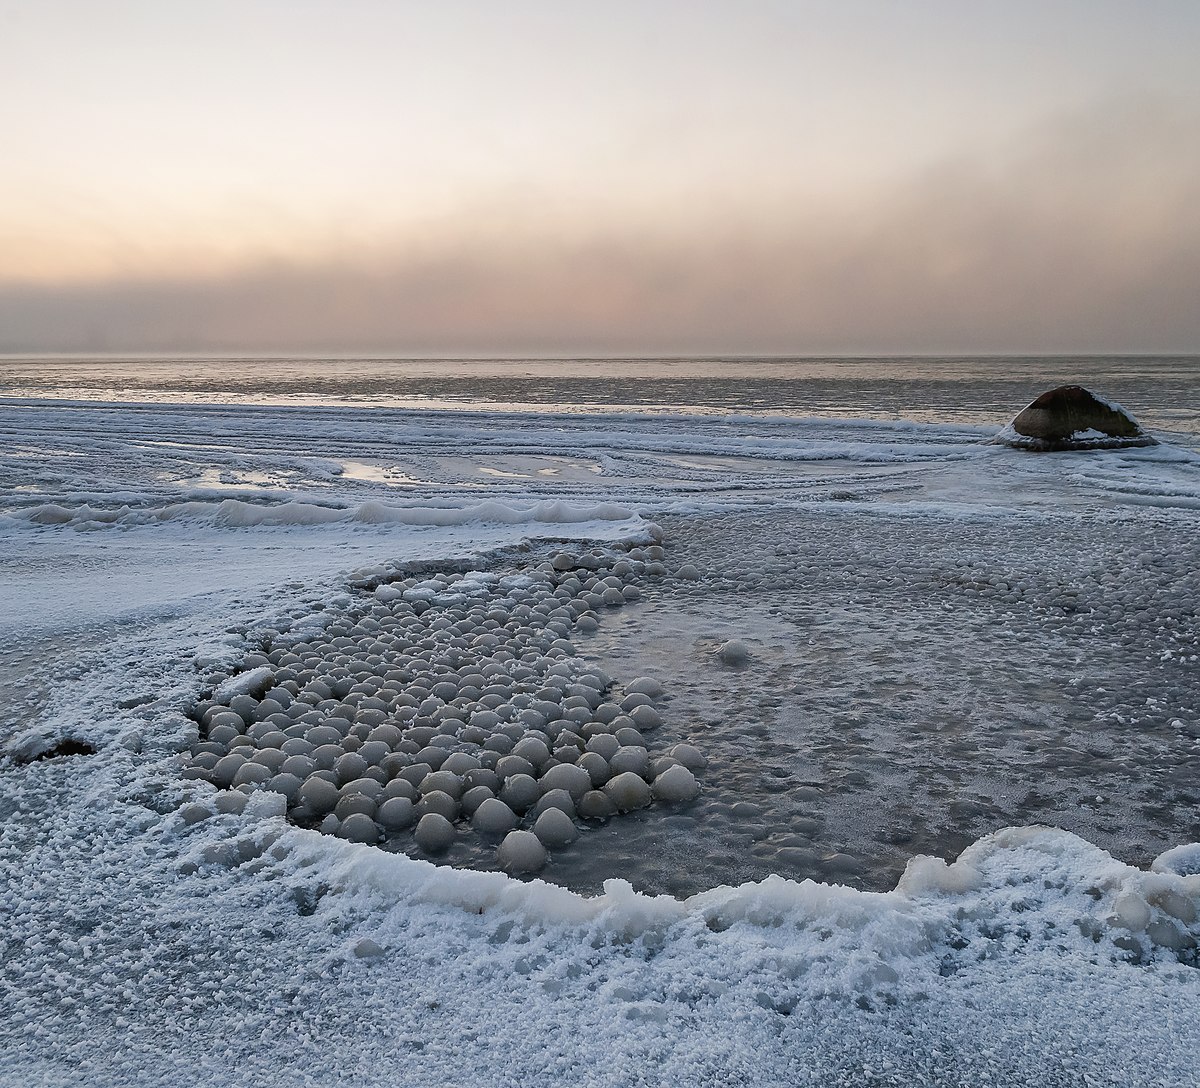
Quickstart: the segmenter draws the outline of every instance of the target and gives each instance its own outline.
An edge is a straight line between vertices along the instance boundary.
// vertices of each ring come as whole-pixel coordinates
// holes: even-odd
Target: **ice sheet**
[[[1171,446],[1115,453],[1033,456],[983,445],[988,433],[959,427],[672,417],[527,417],[373,411],[6,403],[0,406],[0,451],[5,737],[30,730],[89,741],[97,753],[0,765],[0,1009],[4,1083],[356,1084],[667,1083],[1182,1085],[1194,1084],[1200,981],[1193,962],[1200,891],[1187,849],[1164,855],[1159,872],[1130,866],[1065,831],[1017,828],[981,839],[956,862],[916,861],[893,893],[774,879],[680,899],[643,897],[616,883],[595,899],[493,873],[460,872],[288,827],[268,794],[255,797],[241,815],[219,812],[212,787],[179,778],[180,760],[196,729],[183,715],[211,663],[243,653],[258,624],[313,621],[345,599],[347,569],[517,546],[527,537],[629,535],[665,511],[696,518],[758,510],[870,510],[905,532],[906,518],[1032,534],[1067,511],[1143,520],[1164,549],[1195,549],[1200,458]],[[601,472],[543,475],[547,455],[600,466]],[[356,517],[370,503],[391,511],[453,511],[447,517]],[[215,467],[237,483],[206,488],[203,472]],[[347,461],[381,466],[382,475],[346,473]],[[506,516],[540,508],[572,516]]]

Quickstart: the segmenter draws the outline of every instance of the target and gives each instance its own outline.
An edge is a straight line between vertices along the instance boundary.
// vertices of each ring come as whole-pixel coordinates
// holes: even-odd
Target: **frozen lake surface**
[[[5,1083],[403,1083],[1194,1084],[1200,883],[1200,730],[1200,461],[1187,434],[1152,449],[1038,456],[988,445],[982,425],[688,415],[431,412],[345,405],[111,404],[46,398],[0,401],[1,744],[0,907],[6,922],[0,988]],[[428,853],[403,826],[369,846],[315,830],[327,817],[268,790],[216,791],[204,746],[271,755],[270,727],[211,734],[212,713],[252,669],[267,668],[297,732],[335,727],[342,751],[365,751],[381,694],[395,771],[417,767],[430,738],[488,772],[503,727],[547,737],[548,761],[521,748],[543,778],[578,730],[579,751],[641,702],[655,712],[618,747],[692,763],[700,795],[575,823],[575,840],[552,848],[537,879],[509,877],[459,807],[450,849]],[[359,662],[377,671],[376,691],[300,700]],[[662,682],[663,694],[624,702],[642,676]],[[601,574],[628,590],[602,601]],[[66,737],[92,754],[52,755]],[[426,688],[453,672],[459,690]]]

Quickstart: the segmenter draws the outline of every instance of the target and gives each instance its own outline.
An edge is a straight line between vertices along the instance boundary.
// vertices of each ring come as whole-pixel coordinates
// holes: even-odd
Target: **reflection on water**
[[[97,357],[7,357],[0,375],[0,395],[20,398],[365,406],[455,409],[677,412],[771,414],[794,416],[859,417],[986,425],[1008,418],[1049,386],[1071,382],[1086,384],[1121,402],[1152,427],[1200,436],[1200,356],[1155,357],[815,358],[448,360],[296,358],[121,358]]]

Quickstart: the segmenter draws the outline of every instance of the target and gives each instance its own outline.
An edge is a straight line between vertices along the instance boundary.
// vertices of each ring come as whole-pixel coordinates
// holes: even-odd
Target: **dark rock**
[[[1044,393],[1019,413],[995,438],[995,442],[1019,448],[1040,451],[1056,451],[1122,448],[1155,445],[1157,441],[1142,429],[1135,419],[1120,406],[1107,401],[1081,386],[1072,385],[1059,387]]]

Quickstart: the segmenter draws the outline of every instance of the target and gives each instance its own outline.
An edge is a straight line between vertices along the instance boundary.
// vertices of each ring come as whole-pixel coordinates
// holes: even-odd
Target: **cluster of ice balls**
[[[191,775],[246,794],[263,788],[286,796],[291,819],[360,843],[376,843],[410,831],[418,847],[430,855],[445,851],[466,832],[498,843],[497,861],[511,873],[538,871],[551,851],[572,843],[583,827],[651,804],[683,804],[697,797],[705,756],[687,743],[653,756],[645,737],[663,723],[656,705],[664,690],[652,677],[637,677],[610,698],[610,677],[576,661],[571,632],[596,630],[602,611],[638,599],[640,580],[667,575],[662,546],[561,553],[521,574],[446,573],[379,584],[364,602],[313,637],[279,641],[243,661],[244,670],[218,687],[213,699],[196,707],[206,735],[193,749]]]

